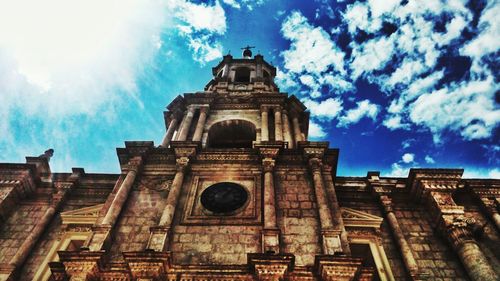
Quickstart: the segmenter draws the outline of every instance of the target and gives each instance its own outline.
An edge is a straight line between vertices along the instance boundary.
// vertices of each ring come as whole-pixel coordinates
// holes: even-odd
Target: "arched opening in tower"
[[[208,133],[208,147],[213,148],[252,148],[252,142],[256,140],[256,130],[254,124],[248,121],[242,120],[229,120],[225,121],[222,121],[212,125]]]
[[[271,77],[268,71],[264,70],[263,71],[263,76],[265,85],[268,85],[269,86],[271,81]]]
[[[235,70],[235,75],[234,82],[239,83],[249,83],[250,81],[250,69],[247,67],[240,67]]]

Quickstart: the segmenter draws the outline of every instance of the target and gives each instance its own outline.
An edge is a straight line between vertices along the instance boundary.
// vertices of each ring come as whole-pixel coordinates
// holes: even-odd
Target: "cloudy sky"
[[[89,172],[120,172],[115,147],[123,147],[123,140],[152,140],[159,145],[165,130],[162,114],[165,106],[178,94],[201,90],[211,78],[211,69],[226,53],[240,56],[240,47],[250,44],[279,69],[277,81],[281,91],[296,95],[311,110],[310,140],[329,140],[331,147],[340,148],[339,175],[364,176],[368,170],[377,170],[387,176],[407,176],[409,167],[442,167],[465,168],[465,177],[500,177],[500,90],[499,86],[500,50],[500,1],[376,0],[361,1],[243,0],[195,1],[179,0],[74,0],[16,1],[0,0],[0,162],[24,162],[24,156],[38,155],[48,148],[56,149],[51,164],[53,171],[68,172],[73,167],[83,167]]]

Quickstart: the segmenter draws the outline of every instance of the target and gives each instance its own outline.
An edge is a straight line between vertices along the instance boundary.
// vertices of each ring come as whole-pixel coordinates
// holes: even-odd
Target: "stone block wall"
[[[7,263],[12,259],[23,242],[28,236],[31,230],[36,226],[36,222],[42,217],[48,206],[48,202],[32,200],[25,200],[17,204],[16,210],[13,210],[8,218],[0,228],[0,263]]]
[[[150,227],[156,226],[162,211],[165,205],[165,199],[163,194],[159,191],[146,187],[141,182],[130,194],[122,214],[119,218],[117,223],[112,246],[110,252],[110,257],[112,261],[123,261],[122,252],[141,251],[146,248],[150,233]]]
[[[395,214],[407,241],[413,251],[414,256],[420,269],[428,273],[432,280],[452,281],[454,280],[463,281],[469,279],[458,257],[444,238],[440,235],[432,228],[430,219],[428,215],[428,210],[423,207],[414,205],[410,209],[407,204],[400,202],[395,204]]]
[[[319,238],[319,221],[315,199],[314,191],[307,169],[285,169],[277,167],[275,173],[275,183],[277,214],[278,225],[281,231],[282,240],[282,252],[287,253],[293,253],[295,256],[295,261],[298,266],[309,265],[313,265],[315,255],[322,253]]]
[[[25,281],[32,280],[35,274],[46,257],[53,245],[60,240],[64,232],[64,227],[61,222],[61,218],[58,213],[51,222],[39,241],[28,258],[20,274],[20,281]],[[81,196],[85,191],[84,187],[75,191],[68,199],[60,211],[63,212],[89,207],[104,203],[106,197],[95,197]]]
[[[255,253],[260,251],[260,226],[243,226],[231,225],[215,226],[177,225],[174,229],[174,234],[172,238],[171,248],[174,263],[183,264],[211,264],[215,265],[220,264],[246,264],[247,260],[247,253]]]
[[[384,220],[381,225],[380,232],[373,234],[369,234],[380,236],[381,242],[392,271],[395,280],[407,280],[409,277],[405,269],[400,252],[392,234],[389,226],[386,220]],[[355,200],[345,199],[339,202],[342,207],[346,207],[361,211],[380,217],[385,217],[375,201],[371,199],[369,194],[364,194],[364,196]],[[351,228],[347,228],[349,235],[353,237],[353,231]]]

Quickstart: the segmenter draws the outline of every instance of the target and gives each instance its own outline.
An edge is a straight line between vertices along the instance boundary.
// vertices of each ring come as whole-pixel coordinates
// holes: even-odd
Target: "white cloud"
[[[412,144],[413,143],[416,141],[414,138],[409,138],[411,139],[408,139],[402,142],[402,148],[405,149],[409,148]]]
[[[305,71],[319,75],[323,72],[327,71],[329,67],[334,67],[334,69],[342,73],[344,72],[344,54],[335,46],[327,32],[320,27],[314,27],[308,23],[306,18],[298,12],[293,12],[290,16],[286,18],[282,25],[281,31],[284,37],[292,41],[290,49],[283,52],[284,62],[285,68],[291,72],[298,73]]]
[[[421,95],[410,107],[410,118],[414,123],[426,125],[432,131],[437,138],[442,130],[449,129],[457,131],[466,139],[479,139],[489,137],[492,131],[500,121],[500,109],[496,108],[493,101],[496,90],[495,84],[491,78],[485,81],[464,82],[451,87],[438,90],[431,93]]]
[[[339,126],[345,127],[351,124],[356,123],[362,118],[365,117],[375,120],[377,115],[380,110],[380,106],[372,103],[368,100],[364,100],[357,103],[356,108],[351,109],[347,111],[345,115],[339,118]]]
[[[389,173],[388,174],[389,177],[407,177],[409,173],[409,167],[405,167],[398,163],[394,163],[391,165],[391,169]]]
[[[424,159],[426,163],[431,164],[435,164],[435,160],[431,157],[432,156],[426,155]]]
[[[310,121],[309,126],[308,137],[313,138],[322,138],[326,136],[326,133],[320,125],[312,121]]]
[[[466,167],[464,170],[463,178],[485,178],[496,179],[500,179],[500,169],[496,168],[490,169],[485,168],[481,169],[476,168],[472,167]]]
[[[182,35],[186,37],[189,42],[189,46],[194,54],[194,59],[202,64],[204,64],[215,59],[222,57],[222,45],[213,38],[217,35],[221,35],[225,33],[227,29],[225,11],[217,0],[214,6],[202,3],[197,4],[182,0],[171,0],[170,2],[175,18],[179,22],[177,27]]]
[[[238,9],[242,8],[241,7],[240,3],[237,2],[239,1],[231,0],[223,0],[224,3],[231,6],[232,7]]]
[[[335,118],[340,112],[343,108],[342,103],[339,99],[330,98],[320,102],[318,102],[308,99],[301,100],[305,106],[311,111],[311,115],[318,118],[322,118],[327,120],[331,120]]]
[[[208,31],[223,34],[226,30],[226,21],[225,12],[217,0],[215,5],[211,6],[207,4],[197,4],[186,1],[170,1],[174,6],[174,10],[175,16],[184,24],[181,24],[182,30],[188,33],[207,30]]]
[[[499,179],[500,179],[500,169],[496,168],[491,170],[490,170],[488,174],[488,178]]]
[[[353,57],[350,66],[352,70],[352,76],[353,80],[355,80],[364,73],[383,68],[392,56],[393,42],[394,40],[382,37],[381,38],[370,40],[363,44],[354,46],[352,57]]]
[[[494,1],[489,1],[479,17],[478,34],[471,39],[462,37],[464,29],[472,27],[473,13],[466,7],[467,1],[425,1],[371,0],[349,4],[340,14],[344,27],[330,29],[335,36],[346,30],[355,39],[361,29],[367,35],[363,40],[351,40],[349,46],[352,50],[350,56],[344,55],[342,51],[322,28],[311,25],[304,16],[296,12],[289,16],[282,26],[282,32],[285,38],[291,40],[291,48],[281,53],[285,60],[285,73],[297,75],[298,84],[309,88],[310,98],[314,100],[325,95],[334,96],[342,103],[346,97],[351,101],[357,99],[343,94],[353,92],[353,85],[361,78],[378,85],[386,94],[390,105],[384,113],[383,125],[391,130],[417,128],[427,128],[433,135],[435,142],[440,142],[442,133],[452,131],[466,140],[490,138],[500,122],[500,111],[495,102],[495,94],[498,88],[495,70],[485,63],[485,56],[493,56],[500,48],[500,26],[496,17],[500,12],[500,5]],[[457,48],[455,38],[466,42],[458,50],[462,56],[470,56],[473,65],[460,77],[449,77],[450,68],[460,71],[462,67],[438,64],[440,58],[451,59],[450,64],[460,63],[453,61]],[[327,80],[342,82],[328,94],[321,87],[328,84]],[[394,33],[384,34],[382,27],[386,24],[393,24]],[[333,55],[328,59],[322,59],[317,51]],[[443,21],[441,27],[437,28],[437,21]],[[392,71],[380,71],[391,66]],[[303,80],[298,77],[309,77]]]
[[[405,153],[402,157],[402,161],[405,163],[410,163],[414,161],[414,159],[415,155],[411,153]]]
[[[52,144],[58,147],[59,160],[54,160],[54,167],[72,166],[71,142],[60,140],[80,137],[95,132],[88,124],[75,124],[75,119],[84,120],[99,115],[99,122],[109,122],[115,119],[124,106],[142,108],[141,95],[149,93],[138,93],[137,79],[155,65],[153,59],[162,51],[170,53],[168,42],[163,42],[166,33],[170,37],[182,35],[193,52],[193,56],[201,62],[211,60],[221,56],[221,47],[216,38],[226,31],[224,11],[217,2],[213,6],[189,3],[184,0],[125,0],[121,1],[99,0],[78,1],[50,0],[41,2],[24,0],[14,1],[0,0],[0,129],[3,133],[0,142],[1,155],[27,155],[28,138],[32,150],[47,150],[46,143],[40,143],[39,138],[50,139]],[[35,121],[38,132],[31,132],[25,125]],[[15,147],[18,152],[4,151],[5,147]],[[65,166],[60,164],[64,154]]]
[[[252,11],[254,7],[259,6],[260,6],[266,2],[266,0],[222,0],[224,3],[232,7],[233,8],[240,9],[242,6],[246,8],[250,11]]]
[[[383,125],[389,129],[391,130],[402,129],[409,129],[409,124],[403,123],[402,124],[402,119],[400,115],[387,115],[386,119],[383,121]]]
[[[9,112],[17,107],[29,114],[41,114],[54,117],[69,114],[93,114],[101,106],[120,98],[115,90],[120,89],[134,96],[136,91],[135,76],[143,70],[141,66],[148,63],[157,50],[157,39],[163,25],[167,24],[170,19],[165,5],[155,1],[89,1],[74,1],[50,0],[45,2],[19,1],[0,2],[0,60],[4,73],[0,87],[0,94],[3,98],[3,109]]]
[[[497,52],[500,47],[500,43],[498,39],[500,36],[500,26],[498,23],[498,16],[500,13],[500,5],[495,1],[489,1],[483,12],[479,20],[478,28],[482,31],[478,36],[461,48],[461,53],[472,57],[476,65],[480,63],[479,60],[485,55]]]

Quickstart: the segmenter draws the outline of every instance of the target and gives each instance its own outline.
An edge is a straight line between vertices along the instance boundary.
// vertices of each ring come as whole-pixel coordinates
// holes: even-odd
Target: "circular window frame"
[[[206,215],[223,216],[231,216],[241,212],[242,211],[247,207],[251,200],[251,194],[248,189],[248,188],[241,184],[236,182],[227,181],[223,181],[221,182],[217,182],[209,185],[205,188],[204,188],[199,197],[199,201],[202,208],[203,213],[208,214]],[[238,207],[236,209],[223,212],[218,212],[211,210],[203,203],[203,199],[202,199],[206,191],[211,188],[218,185],[222,185],[223,184],[229,184],[239,188],[243,191],[244,191],[246,196],[246,200]]]

